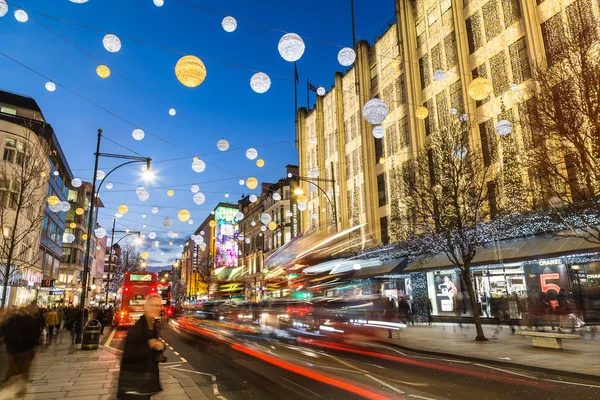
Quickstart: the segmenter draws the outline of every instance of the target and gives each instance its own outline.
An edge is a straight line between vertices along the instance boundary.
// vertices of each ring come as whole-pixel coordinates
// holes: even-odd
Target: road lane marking
[[[357,367],[343,360],[342,360],[335,356],[331,355],[328,356],[343,364],[353,369],[363,373],[368,374],[368,371],[365,370]]]
[[[111,343],[113,338],[116,333],[116,329],[114,330],[112,330],[112,331],[104,345],[105,346],[113,349],[118,350],[118,349],[111,347],[110,344]]]
[[[170,367],[166,367],[166,368],[184,372],[187,372],[199,374],[205,376],[210,376],[212,380],[213,374],[198,371],[181,368],[179,368],[175,366],[168,366]]]
[[[180,356],[181,361],[185,363],[186,362],[188,361],[184,358],[182,356],[181,358]]]
[[[581,386],[593,388],[600,388],[600,386],[596,385],[592,385],[579,383],[575,382],[571,382],[556,380],[546,379],[542,379],[542,380],[550,382],[565,384]]]
[[[173,347],[169,346],[168,345],[169,350],[173,350]]]
[[[181,355],[176,351],[173,353],[178,356]],[[172,349],[172,348],[171,347],[171,349]]]
[[[406,385],[413,386],[426,387],[430,385],[427,383],[423,383],[409,382],[397,380],[389,378],[384,378],[387,380],[398,383]]]
[[[487,365],[483,364],[476,363],[472,365],[488,368],[515,375],[532,379],[539,379],[539,378],[525,374],[521,373],[519,373],[504,369]]]
[[[323,398],[323,397],[312,391],[284,377],[280,375],[280,379],[282,379],[304,390],[312,394],[318,398],[324,399]]]
[[[365,376],[371,379],[396,392],[400,394],[404,394],[405,392],[383,381],[370,375],[371,374],[366,373]]]
[[[409,397],[412,397],[425,400],[435,400],[435,399],[427,397],[411,394],[410,393]]]

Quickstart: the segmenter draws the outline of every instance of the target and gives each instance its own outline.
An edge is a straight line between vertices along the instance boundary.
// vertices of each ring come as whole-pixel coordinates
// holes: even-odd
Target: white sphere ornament
[[[254,148],[250,148],[246,150],[246,156],[249,160],[253,160],[257,158],[258,156],[258,151]]]
[[[204,203],[206,199],[204,194],[200,192],[194,194],[193,199],[194,203],[198,205],[200,205]]]
[[[374,125],[381,124],[387,116],[389,111],[388,107],[381,99],[375,98],[370,100],[364,105],[363,110],[363,115],[368,122]]]
[[[496,131],[498,135],[504,136],[510,134],[512,131],[513,127],[511,122],[507,120],[500,120],[497,124],[495,128]]]
[[[456,115],[458,112],[459,111],[455,108],[451,108],[450,110],[450,114],[452,115]]]
[[[70,2],[77,4],[83,4],[89,1],[87,0],[70,0]]]
[[[190,189],[192,193],[196,193],[199,192],[199,186],[195,184],[193,185],[192,185]]]
[[[280,237],[282,236],[282,232],[277,232],[277,236]]]
[[[260,227],[260,229],[263,233],[264,232],[267,230],[267,226],[264,225]]]
[[[157,235],[156,234],[155,232],[150,232],[152,233],[149,233],[148,237],[151,239],[155,239]]]
[[[266,213],[262,213],[260,218],[261,222],[265,225],[270,224],[268,223],[272,221],[272,218],[270,214]]]
[[[132,131],[132,137],[136,140],[141,140],[144,138],[145,134],[145,132],[141,129],[137,128]]]
[[[251,239],[250,238],[246,238],[245,241],[246,244],[250,244],[251,243]]]
[[[68,243],[72,243],[75,239],[75,236],[72,234],[68,234],[66,238],[66,240]]]
[[[146,214],[144,214],[143,213],[142,218],[146,218]]]
[[[230,33],[235,31],[237,27],[237,23],[236,19],[230,16],[226,16],[222,21],[222,27],[225,31]]]
[[[96,175],[96,179],[100,180],[104,179],[106,175],[104,171],[102,170],[98,170]]]
[[[192,225],[194,222],[192,219],[189,219],[188,222],[188,224]]]
[[[112,182],[111,184],[110,182],[106,184],[106,188],[109,190],[113,189],[114,186]]]
[[[272,195],[274,201],[280,201],[281,199],[281,195],[278,193],[274,193],[273,196]]]
[[[146,190],[144,187],[138,187],[136,190],[136,195],[138,196],[147,191]]]
[[[0,17],[3,17],[7,14],[8,10],[8,6],[6,2],[6,0],[0,0]]]
[[[511,92],[512,91],[517,91],[519,89],[519,85],[518,84],[514,84],[514,83],[510,85]]]
[[[244,179],[240,179],[239,181],[239,185],[241,185],[241,186],[245,185],[245,181]]]
[[[192,164],[192,168],[194,172],[200,173],[204,171],[206,167],[206,165],[202,160],[198,159],[195,159]]]
[[[138,199],[141,201],[146,201],[148,200],[150,196],[148,192],[146,191],[145,191],[138,195]]]
[[[466,114],[463,114],[459,117],[461,121],[465,122],[469,120],[469,115],[465,113]]]
[[[319,170],[316,168],[312,168],[314,169],[311,169],[309,173],[312,176],[310,177],[317,178],[319,175]]]
[[[378,139],[380,139],[384,137],[385,133],[385,129],[381,126],[375,126],[372,131],[373,136]]]
[[[118,212],[117,211],[114,215],[117,219],[122,217],[124,215],[122,214]]]
[[[227,198],[229,198],[229,194],[227,192],[224,196]]]
[[[310,139],[310,143],[313,145],[316,145],[317,143],[317,139],[314,137]]]
[[[170,108],[169,111],[169,115],[171,116],[175,116],[176,114],[176,110],[174,108]]]
[[[171,218],[168,217],[163,220],[163,226],[167,228],[171,227],[173,224],[173,222]]]
[[[254,221],[252,221],[251,224],[252,227],[256,226],[256,222]]]
[[[71,209],[71,205],[68,201],[64,201],[60,203],[61,205],[61,211],[66,212],[70,210]]]
[[[297,206],[299,211],[305,211],[307,207],[306,203],[304,202],[299,202]]]
[[[28,21],[28,14],[23,10],[19,9],[14,12],[15,19],[19,22],[24,23]]]
[[[228,150],[229,146],[229,142],[225,139],[221,139],[217,142],[217,146],[218,150],[224,152]]]
[[[164,0],[153,0],[154,5],[158,7],[162,7],[164,4]]]
[[[446,75],[446,73],[443,69],[439,69],[435,71],[434,72],[433,76],[434,80],[439,82],[444,80]]]
[[[350,66],[354,63],[356,58],[356,54],[354,50],[352,48],[347,47],[343,48],[342,48],[338,54],[338,62],[343,66]]]
[[[151,210],[152,214],[157,214],[159,210],[158,209],[157,207],[153,207]]]
[[[103,45],[106,50],[110,52],[115,53],[119,51],[121,49],[122,45],[120,40],[116,35],[112,34],[108,34],[104,36],[103,41]]]
[[[55,176],[59,176],[59,172],[58,171],[54,171],[53,174]]]
[[[237,221],[242,221],[244,218],[244,214],[241,212],[237,212],[239,213],[236,213],[235,217]]]
[[[100,228],[96,228],[94,232],[97,238],[101,239],[105,237],[107,233],[106,229],[102,227],[98,227]]]
[[[257,200],[257,196],[253,194],[254,195],[250,195],[249,197],[249,201],[252,203],[255,203]]]
[[[252,76],[250,81],[250,85],[253,91],[259,94],[264,93],[268,91],[271,85],[271,81],[268,75],[259,71]]]
[[[56,89],[56,84],[50,81],[45,84],[46,91],[47,89],[50,92],[54,92]]]
[[[305,45],[301,37],[294,33],[286,33],[280,40],[278,45],[278,49],[280,54],[283,59],[289,62],[295,62],[301,58],[305,50]]]
[[[467,154],[468,151],[467,148],[461,145],[457,145],[453,148],[452,153],[453,157],[459,159],[460,159],[464,158]]]
[[[82,180],[78,178],[74,178],[73,180],[72,178],[71,185],[75,188],[79,188],[82,184]],[[108,184],[107,185],[108,187]]]
[[[323,87],[319,87],[317,90],[317,94],[320,96],[325,96],[326,92],[326,89]]]

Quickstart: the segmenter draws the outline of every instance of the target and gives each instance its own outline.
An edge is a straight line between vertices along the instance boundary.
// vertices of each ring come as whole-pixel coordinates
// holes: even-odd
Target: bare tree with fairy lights
[[[484,162],[481,152],[471,140],[472,123],[464,116],[445,118],[436,131],[430,134],[428,147],[417,153],[414,159],[404,170],[401,177],[402,191],[405,195],[403,201],[412,216],[413,232],[420,239],[405,242],[424,245],[427,249],[413,249],[417,253],[444,253],[455,267],[460,270],[467,289],[477,332],[476,341],[487,341],[483,332],[471,275],[471,265],[476,254],[489,240],[489,230],[484,228],[484,222],[489,218],[488,191],[488,183],[492,178],[492,171]]]

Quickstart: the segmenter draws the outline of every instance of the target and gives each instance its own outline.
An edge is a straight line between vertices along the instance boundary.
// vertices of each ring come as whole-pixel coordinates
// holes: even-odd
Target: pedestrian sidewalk
[[[600,377],[600,334],[596,336],[593,332],[585,332],[585,338],[578,340],[563,340],[563,350],[532,347],[531,338],[512,334],[510,327],[502,326],[498,331],[495,325],[483,325],[484,332],[489,341],[483,342],[475,342],[476,333],[474,325],[442,324],[436,324],[432,327],[421,325],[410,326],[393,333],[393,339],[387,339],[387,332],[379,331],[382,340],[391,344],[413,350],[485,361],[490,361],[511,364],[528,368],[552,370],[558,373],[565,373],[590,375]],[[551,331],[548,326],[545,331]]]
[[[116,399],[120,360],[121,355],[116,352],[103,347],[96,350],[80,350],[71,346],[69,333],[60,333],[59,342],[39,349],[33,362],[25,400],[78,398],[87,400]],[[209,399],[193,380],[184,375],[161,367],[160,378],[163,391],[152,398],[158,400],[166,399],[203,400]]]

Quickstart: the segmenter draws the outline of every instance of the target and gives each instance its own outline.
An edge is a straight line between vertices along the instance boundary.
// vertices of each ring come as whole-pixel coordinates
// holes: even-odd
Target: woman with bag
[[[160,317],[162,306],[162,297],[156,293],[147,297],[144,308],[145,312],[129,331],[125,344],[121,365],[117,398],[121,400],[149,400],[155,394],[162,391],[159,379],[159,368],[158,363],[165,360],[163,354],[165,347],[164,343],[158,339],[158,334],[155,319]]]

